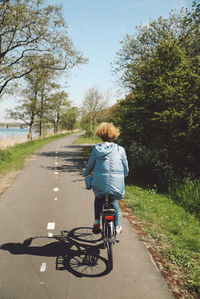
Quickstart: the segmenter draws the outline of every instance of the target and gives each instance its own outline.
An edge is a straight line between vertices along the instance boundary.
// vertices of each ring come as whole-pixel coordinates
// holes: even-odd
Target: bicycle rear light
[[[105,216],[105,220],[114,220],[114,216],[112,215],[107,215],[109,216]]]

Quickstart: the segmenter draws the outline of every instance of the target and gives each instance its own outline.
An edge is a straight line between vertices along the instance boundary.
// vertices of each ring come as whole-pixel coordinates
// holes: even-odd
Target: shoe
[[[93,227],[93,231],[92,229],[93,234],[99,234],[101,232],[100,228],[100,224],[94,224]]]
[[[122,231],[122,226],[118,225],[116,228],[117,235],[118,233],[119,235]]]

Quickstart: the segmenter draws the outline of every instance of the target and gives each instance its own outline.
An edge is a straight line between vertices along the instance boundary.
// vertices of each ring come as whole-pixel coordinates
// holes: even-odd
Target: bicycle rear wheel
[[[107,250],[108,262],[109,271],[110,270],[114,269],[113,268],[113,257],[112,242],[111,244],[108,240],[106,243]]]
[[[113,240],[113,228],[114,230],[113,222],[109,222],[108,224],[108,221],[105,225],[106,240],[106,244],[108,260],[108,264],[109,270],[112,270],[113,268],[113,252],[112,248]]]

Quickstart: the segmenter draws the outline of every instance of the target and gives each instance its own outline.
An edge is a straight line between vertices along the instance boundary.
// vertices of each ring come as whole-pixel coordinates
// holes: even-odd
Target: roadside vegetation
[[[200,196],[199,192],[200,164],[200,100],[199,96],[200,78],[200,62],[199,58],[200,44],[199,34],[200,28],[200,5],[198,1],[193,1],[192,7],[188,10],[170,14],[169,18],[165,19],[161,17],[156,20],[150,22],[148,26],[138,26],[136,35],[128,35],[124,40],[115,65],[115,71],[120,75],[122,84],[128,88],[129,92],[125,99],[119,102],[117,123],[120,127],[121,134],[118,142],[125,147],[129,161],[131,175],[133,182],[145,186],[155,186],[161,192],[170,193],[175,201],[200,218]],[[193,38],[190,37],[193,31]]]
[[[74,141],[74,144],[93,144],[100,143],[101,141],[100,139],[92,136],[89,135],[91,134],[86,133],[82,135]],[[87,150],[87,148],[84,148],[85,155],[89,156],[90,154],[90,150],[91,152],[90,146]],[[88,155],[86,154],[88,151]]]
[[[157,193],[155,189],[147,189],[132,185],[127,185],[125,198],[123,202],[133,213],[145,234],[144,235],[144,241],[150,241],[157,252],[154,254],[163,256],[167,263],[170,274],[170,279],[181,282],[181,287],[185,288],[191,292],[191,297],[198,298],[195,296],[199,296],[200,288],[200,283],[199,279],[200,275],[200,222],[196,217],[188,212],[182,207],[175,203],[170,196]],[[190,298],[186,296],[185,298]]]
[[[23,121],[29,126],[29,139],[32,139],[32,129],[36,124],[39,129],[39,136],[44,137],[45,125],[51,124],[56,132],[62,129],[82,128],[86,133],[75,142],[88,145],[83,148],[83,154],[87,160],[92,148],[87,144],[100,142],[94,136],[95,127],[102,121],[112,122],[121,129],[118,143],[126,149],[130,170],[126,188],[126,196],[123,203],[134,215],[138,225],[144,232],[144,239],[153,244],[165,260],[173,282],[180,279],[181,283],[176,284],[180,294],[173,290],[177,298],[200,298],[200,184],[200,59],[200,4],[198,0],[193,0],[189,8],[171,12],[168,18],[160,17],[156,20],[151,20],[147,26],[137,26],[133,34],[126,34],[112,66],[121,86],[126,90],[126,96],[111,107],[107,107],[110,95],[95,87],[89,89],[80,108],[73,107],[67,93],[56,82],[60,75],[87,61],[81,54],[75,50],[66,30],[61,8],[54,6],[44,8],[39,6],[40,14],[36,13],[38,1],[31,0],[29,6],[25,0],[20,0],[16,6],[10,1],[3,1],[0,5],[0,15],[7,29],[2,36],[2,47],[8,50],[1,60],[2,68],[0,86],[0,97],[4,93],[11,92],[14,87],[11,83],[22,79],[22,89],[17,88],[22,97],[18,106],[9,112],[10,118]],[[0,150],[0,174],[7,170],[21,168],[26,158],[46,143],[59,137],[56,136],[29,142]],[[24,32],[27,32],[27,44],[23,47]],[[16,16],[23,21],[23,25],[15,22]],[[188,290],[191,295],[185,295],[180,289]],[[53,21],[56,30],[51,30]]]
[[[170,286],[174,294],[178,298],[198,298],[200,291],[200,283],[199,279],[200,275],[200,222],[197,216],[190,212],[175,201],[172,195],[163,194],[159,193],[155,186],[147,186],[143,187],[135,185],[127,181],[125,198],[121,202],[124,207],[128,208],[128,212],[133,216],[135,224],[139,227],[140,236],[145,243],[153,250],[153,255],[161,272],[162,272]],[[90,143],[94,145],[95,141],[94,137],[89,139],[87,135],[83,135],[76,140],[76,144]],[[87,161],[92,151],[93,145],[83,147],[82,154]],[[191,195],[182,189],[182,191],[185,197],[188,196],[188,202]],[[183,188],[179,185],[179,189]]]
[[[3,149],[0,149],[0,177],[9,171],[11,171],[20,169],[24,166],[25,160],[29,157],[43,146],[48,143],[59,138],[61,138],[70,134],[72,133],[66,133],[64,134],[60,134],[45,138],[41,139],[38,139],[19,144]]]

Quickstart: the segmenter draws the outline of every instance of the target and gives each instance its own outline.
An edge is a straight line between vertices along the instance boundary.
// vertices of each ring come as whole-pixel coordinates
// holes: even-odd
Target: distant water
[[[28,128],[23,128],[23,129],[11,127],[9,128],[0,128],[0,139],[11,137],[17,138],[20,137],[27,137],[29,130]],[[33,134],[33,136],[36,136],[37,135],[35,131]]]

